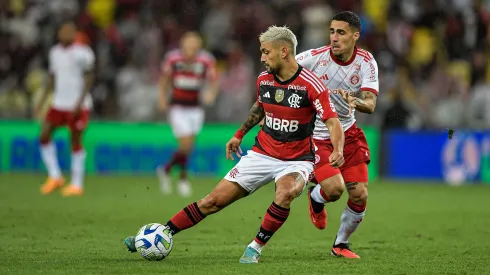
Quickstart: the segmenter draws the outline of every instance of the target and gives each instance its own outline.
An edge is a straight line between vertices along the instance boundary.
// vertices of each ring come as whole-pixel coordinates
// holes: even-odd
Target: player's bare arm
[[[354,98],[353,101],[354,106],[353,107],[358,111],[364,113],[371,114],[374,112],[376,105],[377,99],[377,95],[372,92],[368,91],[362,91],[361,94],[360,98]]]
[[[240,146],[243,136],[247,133],[265,117],[265,113],[262,105],[257,102],[251,107],[249,115],[247,119],[241,126],[235,135],[226,145],[226,155],[227,159],[234,160],[232,152],[240,158],[242,153]]]
[[[41,97],[36,107],[36,109],[35,111],[37,116],[40,115],[41,110],[45,103],[48,97],[49,93],[53,91],[54,87],[54,76],[55,75],[51,74],[49,76],[48,82],[46,86],[42,91],[41,93]]]
[[[168,107],[167,98],[167,88],[169,87],[170,81],[170,75],[166,73],[164,73],[160,79],[159,88],[160,89],[159,106],[158,106],[160,111],[162,112],[166,111]]]
[[[344,132],[341,124],[338,118],[331,118],[327,120],[326,119],[325,123],[328,129],[331,134],[330,137],[334,151],[331,154],[329,159],[330,165],[337,168],[343,165],[344,163],[343,151],[344,147]]]
[[[80,97],[77,102],[74,112],[74,115],[77,116],[80,114],[84,100],[89,93],[93,83],[94,79],[94,75],[92,71],[87,71],[84,75],[84,86],[83,91]]]
[[[256,102],[252,107],[250,111],[249,115],[247,119],[242,125],[239,130],[245,134],[262,120],[265,116],[264,108]]]
[[[217,95],[218,97],[219,89],[219,81],[217,77],[215,77],[209,80],[209,86],[205,94],[204,101],[205,105],[211,105],[215,102]]]

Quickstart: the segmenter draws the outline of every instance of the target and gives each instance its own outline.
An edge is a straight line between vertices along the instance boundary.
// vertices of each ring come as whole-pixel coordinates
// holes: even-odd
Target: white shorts
[[[273,180],[276,181],[287,174],[297,172],[303,177],[305,184],[309,181],[309,175],[314,171],[314,166],[312,162],[304,161],[283,161],[249,150],[245,156],[242,156],[240,160],[235,167],[230,170],[225,177],[225,179],[232,182],[236,182],[249,193],[252,193]]]
[[[188,136],[194,136],[198,134],[201,130],[204,122],[204,110],[199,107],[172,106],[169,111],[169,120],[174,136],[178,138]]]

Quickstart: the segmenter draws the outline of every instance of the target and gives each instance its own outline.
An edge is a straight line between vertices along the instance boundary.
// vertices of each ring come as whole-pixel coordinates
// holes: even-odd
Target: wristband
[[[239,130],[237,130],[234,136],[236,138],[242,140],[245,135],[245,133],[243,131]]]

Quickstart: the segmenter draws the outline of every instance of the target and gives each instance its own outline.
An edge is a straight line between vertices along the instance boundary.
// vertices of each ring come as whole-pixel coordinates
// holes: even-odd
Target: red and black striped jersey
[[[206,80],[216,80],[216,71],[215,58],[209,53],[203,50],[198,53],[194,59],[190,61],[185,59],[182,51],[178,49],[167,53],[162,64],[162,70],[164,74],[170,77],[172,89],[171,104],[190,106],[195,106],[199,105],[199,93],[204,85]]]
[[[265,123],[256,138],[256,142],[252,150],[282,160],[309,161],[314,161],[314,145],[312,140],[315,118],[317,114],[321,117],[322,121],[337,117],[335,109],[329,98],[329,92],[320,79],[311,72],[300,66],[298,70],[292,78],[286,81],[281,81],[273,74],[266,72],[261,73],[257,80],[257,103],[263,107],[265,114]]]

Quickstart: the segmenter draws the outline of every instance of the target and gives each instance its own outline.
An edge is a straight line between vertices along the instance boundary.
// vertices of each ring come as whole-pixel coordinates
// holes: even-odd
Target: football
[[[173,247],[173,243],[172,236],[168,228],[161,224],[156,223],[152,223],[144,226],[139,230],[135,238],[135,244],[136,248],[141,256],[146,259],[152,261],[158,261],[162,260],[169,255]]]

